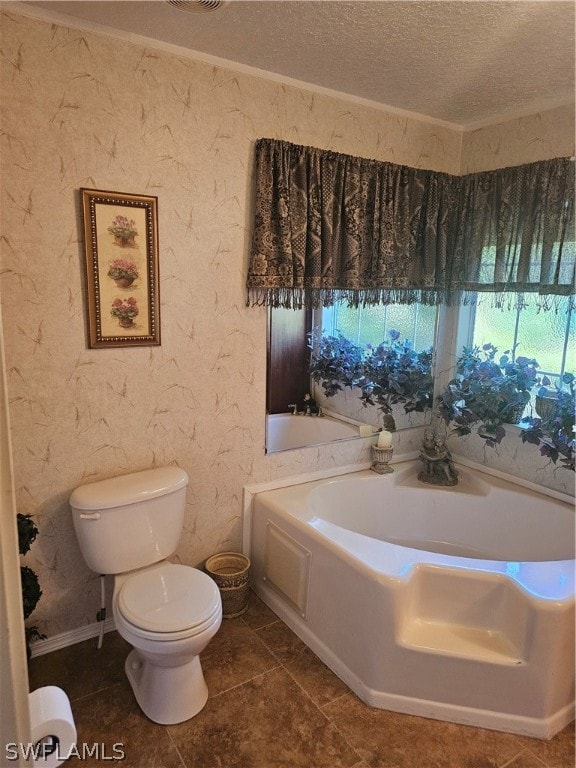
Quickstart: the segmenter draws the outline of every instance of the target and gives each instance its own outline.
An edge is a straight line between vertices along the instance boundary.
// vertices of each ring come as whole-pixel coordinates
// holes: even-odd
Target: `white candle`
[[[359,428],[360,436],[364,437],[369,436],[371,436],[373,433],[372,427],[369,425],[360,425]]]
[[[392,444],[392,435],[390,431],[382,430],[379,434],[378,440],[377,447],[381,449],[387,449],[391,448]]]

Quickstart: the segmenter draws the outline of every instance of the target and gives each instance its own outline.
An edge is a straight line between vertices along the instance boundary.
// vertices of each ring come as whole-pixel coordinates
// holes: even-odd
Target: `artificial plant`
[[[391,417],[394,405],[401,404],[406,413],[423,412],[433,404],[432,349],[415,353],[410,340],[400,341],[399,331],[390,330],[388,339],[375,347],[371,344],[361,345],[354,343],[338,332],[337,336],[325,336],[317,332],[312,334],[310,344],[312,350],[310,372],[313,380],[321,384],[326,396],[332,397],[346,388],[359,388],[361,400],[364,406],[377,406],[386,417]],[[391,428],[391,420],[387,419],[387,428]]]
[[[481,347],[464,347],[462,355],[458,358],[455,376],[436,400],[437,409],[446,424],[452,424],[454,433],[460,436],[470,434],[474,425],[478,424],[477,432],[491,447],[500,442],[506,433],[503,425],[518,422],[530,400],[532,388],[537,381],[537,370],[539,366],[536,360],[520,356],[516,358],[509,350],[497,358],[497,348],[489,342]]]
[[[560,462],[561,467],[575,471],[575,430],[576,412],[575,379],[574,374],[566,373],[560,378],[565,387],[553,387],[549,377],[543,377],[539,388],[536,393],[536,417],[527,417],[522,426],[521,437],[523,442],[527,442],[538,446],[542,455],[548,457],[555,463]]]
[[[561,466],[574,470],[575,376],[565,373],[561,381],[566,387],[551,388],[551,381],[538,373],[539,364],[535,359],[514,355],[514,349],[497,357],[497,348],[489,342],[481,347],[465,348],[457,363],[456,374],[436,400],[437,412],[447,425],[451,425],[453,433],[462,436],[470,434],[475,425],[477,434],[485,440],[487,446],[492,447],[501,442],[506,433],[505,425],[521,423],[520,435],[523,441],[540,446],[541,455],[548,456],[555,464],[560,458]],[[526,407],[535,395],[535,408],[542,411],[538,417],[525,415]],[[539,400],[546,400],[545,412]]]
[[[24,619],[27,620],[36,607],[42,593],[37,575],[29,566],[21,565],[20,569],[21,575],[22,596]],[[39,532],[31,516],[17,513],[17,523],[19,554],[22,556],[26,555]],[[36,626],[32,626],[25,629],[27,645],[34,639],[42,639],[46,636],[41,634]]]

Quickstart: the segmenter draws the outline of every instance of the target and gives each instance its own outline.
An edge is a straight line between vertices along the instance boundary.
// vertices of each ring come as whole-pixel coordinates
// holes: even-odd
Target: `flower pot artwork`
[[[121,215],[117,215],[112,222],[111,226],[107,228],[109,233],[113,235],[114,239],[114,244],[122,248],[136,247],[135,238],[138,234],[134,220]]]
[[[90,349],[160,345],[159,266],[157,197],[81,188],[86,286],[86,304],[88,327],[88,342]]]
[[[118,288],[127,288],[131,286],[134,281],[135,278],[129,277],[121,277],[114,280]]]
[[[130,328],[134,326],[134,318],[139,314],[139,310],[136,299],[134,297],[130,297],[126,300],[118,298],[113,301],[111,311],[111,315],[118,318],[119,325],[124,328]]]
[[[113,279],[119,288],[129,288],[139,275],[136,263],[133,261],[125,259],[116,259],[110,263],[110,267],[107,273],[108,276]]]
[[[115,244],[123,248],[131,247],[135,247],[135,234],[125,236],[121,235],[115,235],[114,240]]]

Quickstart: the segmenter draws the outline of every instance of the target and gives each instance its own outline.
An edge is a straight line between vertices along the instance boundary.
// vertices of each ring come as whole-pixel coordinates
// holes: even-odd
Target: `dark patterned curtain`
[[[248,304],[293,307],[329,305],[340,298],[355,306],[394,302],[435,304],[474,300],[478,292],[536,292],[542,295],[566,295],[574,292],[574,164],[565,158],[461,177],[361,158],[263,138],[256,145],[256,204],[251,257],[247,282]]]
[[[560,158],[531,164],[463,176],[460,181],[457,242],[451,257],[451,284],[463,293],[488,292],[499,294],[507,292],[540,294],[542,306],[547,306],[546,296],[573,295],[575,290],[576,239],[574,221],[574,163],[568,158]]]

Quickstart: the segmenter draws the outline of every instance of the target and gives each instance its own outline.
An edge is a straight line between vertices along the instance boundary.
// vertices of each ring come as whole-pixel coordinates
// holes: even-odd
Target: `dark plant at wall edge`
[[[541,454],[549,457],[555,464],[559,458],[562,466],[574,470],[574,376],[565,373],[562,381],[569,386],[569,390],[559,388],[552,390],[542,385],[536,392],[536,408],[538,409],[538,397],[550,400],[546,415],[539,418],[522,417],[523,411],[530,400],[536,386],[551,383],[546,377],[539,378],[537,370],[540,364],[534,359],[520,356],[516,357],[508,350],[496,359],[497,348],[490,343],[480,347],[465,348],[457,363],[456,374],[436,400],[437,411],[447,425],[452,425],[452,433],[461,436],[471,434],[473,425],[478,424],[477,434],[483,438],[488,447],[494,447],[506,436],[505,424],[516,424],[522,418],[520,435],[523,441],[539,445]]]
[[[355,344],[340,333],[335,336],[325,336],[316,330],[309,335],[311,352],[310,374],[315,382],[320,383],[327,397],[332,397],[346,388],[358,388],[362,391],[359,397],[365,407],[376,406],[383,412],[385,418],[391,416],[394,405],[402,405],[406,413],[423,412],[433,404],[432,349],[416,353],[408,340],[400,341],[398,331],[392,330],[388,332],[390,338],[377,346]]]
[[[525,419],[522,426],[521,437],[522,441],[538,445],[541,455],[548,457],[555,464],[559,461],[562,467],[575,471],[575,450],[576,444],[574,432],[576,416],[575,378],[573,374],[565,373],[562,378],[563,384],[567,385],[568,389],[551,387],[551,382],[547,377],[543,377],[541,386],[536,392],[536,407],[537,417],[530,417]]]
[[[20,566],[24,619],[27,620],[36,607],[42,593],[36,573],[28,566]],[[22,557],[27,553],[38,534],[38,529],[31,516],[17,513],[17,524],[19,553]],[[32,626],[25,629],[28,653],[30,657],[30,650],[29,645],[32,640],[39,639],[44,639],[45,635],[41,634],[36,626]]]

